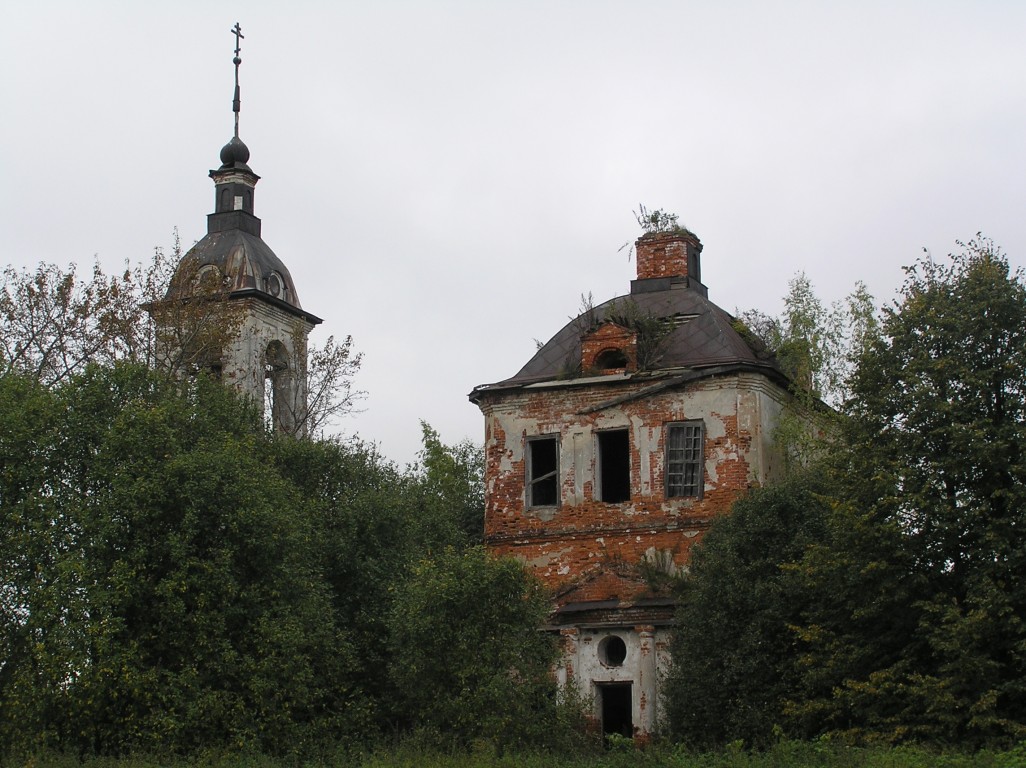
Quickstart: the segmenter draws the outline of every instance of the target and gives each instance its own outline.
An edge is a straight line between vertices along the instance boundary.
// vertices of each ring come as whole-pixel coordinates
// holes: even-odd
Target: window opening
[[[622,666],[626,658],[627,652],[626,644],[622,638],[616,635],[611,635],[606,637],[600,642],[598,651],[600,660],[602,664],[608,667],[617,667]]]
[[[220,271],[217,266],[208,264],[199,268],[196,272],[193,278],[194,288],[198,293],[212,292],[221,287]]]
[[[602,370],[613,370],[628,367],[628,360],[623,351],[615,349],[602,351],[595,359],[595,368]]]
[[[287,350],[280,341],[274,341],[267,345],[264,356],[264,415],[272,429],[285,430],[289,423],[290,408],[289,395],[289,363]]]
[[[696,497],[701,498],[704,484],[703,448],[704,444],[704,424],[700,421],[668,425],[666,441],[666,497]]]
[[[283,298],[285,291],[284,282],[279,274],[275,272],[271,272],[266,279],[266,292],[277,298]]]
[[[603,431],[598,433],[599,463],[600,481],[599,485],[601,500],[610,503],[626,502],[630,500],[630,450],[628,429]]]
[[[558,505],[558,437],[546,437],[528,440],[528,494],[530,507],[549,506]]]

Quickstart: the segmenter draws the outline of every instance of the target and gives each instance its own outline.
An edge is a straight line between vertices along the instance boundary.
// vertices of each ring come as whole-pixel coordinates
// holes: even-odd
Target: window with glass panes
[[[666,493],[667,498],[682,497],[702,497],[704,474],[703,448],[704,442],[704,425],[700,420],[669,424],[666,428],[665,457]]]

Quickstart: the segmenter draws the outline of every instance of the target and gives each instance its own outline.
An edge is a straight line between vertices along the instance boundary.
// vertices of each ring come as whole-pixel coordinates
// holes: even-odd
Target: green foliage
[[[209,750],[310,755],[333,743],[354,744],[374,737],[403,715],[390,671],[393,604],[411,575],[410,565],[454,545],[464,548],[481,513],[480,451],[468,442],[449,449],[425,426],[424,466],[401,472],[369,446],[356,442],[300,440],[267,432],[253,408],[205,376],[181,382],[128,363],[90,367],[53,387],[9,371],[0,380],[0,754],[46,746],[100,756],[135,751],[194,754]],[[499,632],[536,632],[530,627],[499,627]]]
[[[1026,752],[1022,747],[1005,752],[964,753],[956,751],[940,752],[914,747],[860,749],[823,741],[807,742],[783,741],[762,752],[753,752],[736,745],[719,752],[691,752],[666,745],[653,745],[648,748],[582,755],[527,751],[498,755],[490,751],[454,752],[406,742],[392,748],[377,750],[368,754],[334,756],[305,760],[302,765],[312,768],[346,765],[356,768],[1020,768]],[[76,756],[48,752],[34,755],[23,764],[41,768],[216,768],[291,768],[297,764],[294,759],[274,759],[254,754],[210,753],[197,758],[145,757],[80,759]]]
[[[774,356],[780,367],[790,377],[792,398],[781,414],[774,436],[788,467],[802,469],[828,453],[839,429],[837,414],[823,404],[838,407],[848,397],[850,380],[861,351],[880,334],[874,301],[862,283],[845,299],[826,307],[816,295],[811,281],[800,272],[790,282],[781,317],[773,318],[757,311],[742,312],[735,321],[734,327],[757,353]]]
[[[991,242],[978,238],[942,264],[926,258],[910,268],[900,300],[885,310],[878,327],[867,313],[847,336],[856,365],[845,386],[844,417],[817,471],[816,493],[807,499],[795,494],[794,479],[770,491],[757,492],[716,525],[696,552],[692,574],[685,580],[675,658],[687,658],[671,675],[670,726],[685,740],[723,744],[736,737],[750,744],[763,744],[776,726],[793,736],[827,735],[841,741],[1006,746],[1026,736],[1026,594],[1020,577],[1026,564],[1026,503],[1026,286]]]
[[[637,364],[639,369],[644,370],[655,366],[665,351],[666,343],[672,327],[666,320],[643,310],[632,297],[613,302],[606,310],[604,320],[616,323],[637,333]]]
[[[671,648],[674,663],[664,688],[666,695],[665,725],[673,737],[695,747],[720,746],[738,740],[761,746],[774,742],[776,729],[788,723],[783,710],[799,679],[794,625],[800,621],[805,594],[793,564],[823,535],[829,505],[821,495],[823,482],[811,473],[792,476],[781,484],[758,490],[735,504],[730,514],[717,518],[693,555],[690,569],[679,582],[677,624]]]
[[[874,300],[862,282],[844,300],[825,306],[815,293],[812,283],[804,273],[799,273],[789,282],[788,293],[784,298],[784,313],[778,318],[772,318],[760,312],[751,310],[739,314],[740,331],[756,338],[760,346],[767,348],[776,356],[778,363],[794,384],[793,392],[801,399],[819,399],[836,406],[849,394],[848,383],[860,353],[879,333]]]
[[[636,221],[646,235],[668,233],[675,233],[694,234],[682,225],[678,224],[678,214],[666,212],[661,209],[649,211],[644,204],[639,204],[639,209],[634,213]]]
[[[392,674],[404,719],[411,726],[435,732],[458,745],[467,745],[482,738],[500,750],[520,744],[543,744],[556,709],[555,685],[550,669],[556,658],[555,638],[538,630],[549,609],[547,596],[517,561],[491,558],[481,546],[462,551],[447,549],[414,565],[411,578],[401,585],[392,610]]]
[[[878,585],[872,572],[841,594],[852,603],[848,624],[859,638],[872,634],[866,613],[883,590],[908,593],[902,609],[912,623],[892,653],[884,653],[865,669],[852,670],[842,683],[860,710],[848,718],[854,726],[898,736],[984,744],[1022,738],[1026,731],[1026,596],[1020,576],[1026,563],[1026,469],[1023,453],[1026,421],[1026,286],[991,242],[978,237],[943,264],[926,258],[908,269],[901,300],[885,310],[880,337],[865,345],[852,386],[846,476],[852,480],[848,493],[872,525],[860,527],[868,536],[831,547],[826,556],[837,560],[852,543],[868,552],[867,562],[901,563],[908,569],[903,580]],[[848,642],[834,642],[834,647],[818,646],[819,657],[827,662],[851,652]]]
[[[417,559],[424,547],[444,546],[453,528],[446,521],[443,525],[418,514],[418,485],[414,479],[383,459],[372,446],[357,442],[278,439],[275,444],[278,466],[299,490],[318,522],[317,539],[312,550],[320,563],[338,625],[347,628],[356,648],[359,661],[349,676],[361,704],[352,706],[345,719],[352,728],[368,728],[367,718],[379,726],[391,716],[393,694],[387,673],[390,661],[387,644],[390,608],[398,584],[404,579],[407,564]]]
[[[421,490],[424,505],[433,509],[429,516],[436,519],[447,517],[456,525],[458,530],[453,532],[452,541],[464,536],[469,545],[482,543],[484,532],[484,447],[467,439],[449,447],[442,443],[437,432],[425,422],[421,422],[423,444],[419,463]]]
[[[176,751],[218,745],[286,751],[333,727],[330,702],[345,700],[345,666],[351,662],[351,643],[334,625],[327,592],[319,582],[318,564],[309,557],[316,528],[290,485],[274,472],[266,436],[255,414],[217,383],[200,379],[180,384],[131,365],[89,369],[49,396],[50,413],[39,419],[36,438],[45,451],[31,487],[24,487],[21,500],[4,494],[0,503],[14,536],[3,539],[4,642],[12,651],[4,660],[0,697],[4,713],[0,733],[6,745],[49,743],[95,753],[115,753],[136,748]],[[4,377],[4,419],[24,404],[44,401],[28,384]],[[17,546],[31,538],[28,555]]]

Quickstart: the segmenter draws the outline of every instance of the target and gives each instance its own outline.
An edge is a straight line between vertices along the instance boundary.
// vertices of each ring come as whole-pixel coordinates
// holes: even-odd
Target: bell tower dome
[[[307,336],[322,319],[302,309],[290,271],[261,238],[261,220],[254,214],[254,192],[259,178],[249,166],[250,151],[239,135],[240,98],[239,77],[241,29],[237,23],[231,32],[236,36],[235,58],[234,136],[220,151],[221,167],[208,172],[215,185],[215,211],[207,216],[207,234],[181,259],[163,304],[203,303],[214,308],[210,321],[220,325],[221,334],[207,335],[218,340],[214,347],[197,355],[179,355],[178,359],[188,359],[193,368],[203,367],[220,375],[224,382],[259,404],[275,429],[294,434],[304,434],[307,411]]]

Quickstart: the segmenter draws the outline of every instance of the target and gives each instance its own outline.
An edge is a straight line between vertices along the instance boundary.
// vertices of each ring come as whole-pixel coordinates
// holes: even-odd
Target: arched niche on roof
[[[631,371],[637,368],[637,332],[611,321],[606,321],[583,337],[581,341],[581,360],[582,370],[597,372]]]

